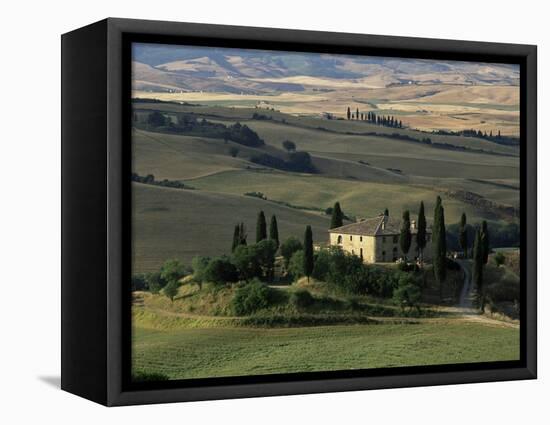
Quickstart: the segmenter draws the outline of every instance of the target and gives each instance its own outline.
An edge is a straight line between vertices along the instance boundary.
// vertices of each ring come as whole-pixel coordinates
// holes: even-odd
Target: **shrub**
[[[416,307],[419,311],[419,303],[421,299],[421,289],[418,280],[409,274],[403,274],[399,279],[397,288],[393,291],[393,301],[403,310],[407,307],[411,308]]]
[[[174,299],[178,292],[179,286],[180,286],[178,281],[176,280],[172,280],[163,288],[163,292],[166,297],[167,297],[173,302]]]
[[[232,259],[239,272],[240,277],[245,280],[249,280],[253,278],[261,276],[262,271],[260,262],[258,256],[258,249],[256,245],[237,245],[233,254]]]
[[[150,292],[155,294],[159,292],[165,285],[166,287],[167,282],[162,276],[160,272],[153,272],[145,274],[145,280],[147,287]]]
[[[132,291],[143,291],[148,289],[148,287],[146,279],[146,274],[140,273],[142,274],[136,274],[132,276],[131,281]]]
[[[318,280],[325,281],[329,271],[331,255],[329,250],[324,249],[319,251],[315,254],[314,267],[312,274],[313,278]]]
[[[197,256],[192,259],[192,268],[194,276],[194,279],[200,286],[205,279],[204,273],[210,261],[210,257],[201,256]]]
[[[257,311],[269,307],[274,300],[273,290],[255,278],[254,280],[237,289],[231,302],[231,307],[234,313],[239,316],[249,315]]]
[[[296,280],[305,275],[303,266],[304,262],[304,251],[300,250],[295,252],[292,256],[288,265],[288,272],[291,277]]]
[[[402,271],[403,272],[415,272],[419,271],[419,267],[418,265],[414,263],[400,262],[398,265],[398,270]]]
[[[202,280],[218,284],[223,284],[229,282],[236,282],[238,279],[238,271],[235,265],[230,260],[227,256],[222,256],[210,260],[202,272]]]
[[[497,267],[498,267],[504,264],[506,260],[506,259],[505,255],[501,252],[497,252],[494,257],[494,262]]]
[[[285,260],[285,267],[288,268],[290,259],[295,252],[303,249],[302,243],[296,237],[290,237],[281,244],[280,251]]]
[[[306,308],[312,305],[315,301],[313,297],[310,292],[304,289],[299,289],[291,294],[290,299],[291,304],[296,307],[300,309],[302,308]]]
[[[162,266],[160,272],[162,278],[167,282],[180,279],[186,275],[186,270],[184,265],[176,259],[170,259],[165,262]]]

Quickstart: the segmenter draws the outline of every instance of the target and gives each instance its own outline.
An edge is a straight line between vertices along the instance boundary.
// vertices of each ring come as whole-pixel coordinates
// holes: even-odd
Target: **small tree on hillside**
[[[267,228],[265,216],[263,211],[260,211],[258,215],[256,229],[256,243],[257,243],[265,239],[267,239]]]
[[[243,222],[241,222],[239,228],[239,233],[240,245],[247,245],[247,235],[246,228]]]
[[[272,215],[270,223],[269,234],[269,239],[275,242],[276,246],[276,249],[278,249],[280,244],[279,241],[279,236],[277,220],[275,215]]]
[[[234,230],[232,243],[231,252],[234,252],[235,248],[239,245],[240,245],[240,227],[237,223],[237,225],[235,225]]]
[[[167,297],[173,302],[176,295],[177,295],[179,287],[179,282],[176,280],[172,280],[163,288],[163,292],[166,297]]]
[[[280,249],[281,255],[283,256],[285,263],[285,268],[289,269],[288,268],[289,262],[293,254],[298,251],[302,250],[303,247],[301,242],[297,238],[293,237],[290,237],[281,244]]]
[[[400,246],[405,258],[406,258],[410,248],[411,244],[411,239],[412,241],[410,226],[411,228],[410,218],[410,214],[408,210],[404,210],[402,218],[403,218],[400,233],[400,239],[399,237]]]
[[[426,235],[427,229],[427,224],[425,214],[424,204],[421,200],[418,216],[417,229],[417,235],[416,239],[417,249],[421,260],[423,260],[423,254],[427,241]]]
[[[237,157],[238,153],[239,153],[239,149],[238,148],[233,146],[229,150],[230,155],[233,157]]]
[[[310,224],[306,228],[304,238],[304,260],[303,269],[304,273],[307,277],[309,283],[309,279],[313,271],[314,265],[313,247],[312,230]]]
[[[389,212],[388,208],[385,208],[384,212],[384,216],[388,217],[389,216]]]
[[[170,259],[165,262],[162,266],[160,271],[162,279],[169,283],[169,282],[173,281],[177,281],[183,277],[184,277],[186,273],[184,265],[176,259]]]
[[[466,214],[462,213],[459,230],[459,243],[464,253],[464,257],[468,257],[468,242],[467,225]]]
[[[505,264],[506,259],[505,255],[501,252],[497,252],[494,257],[494,262],[497,267],[499,267],[504,264]]]
[[[489,252],[490,251],[489,244],[489,234],[487,222],[484,219],[482,223],[481,236],[480,234],[481,239],[482,255],[483,263],[487,265]]]
[[[359,118],[359,110],[357,107],[356,111],[356,115],[355,116],[357,121]]]
[[[436,202],[436,205],[434,211],[433,242],[433,268],[435,277],[440,287],[440,299],[443,295],[443,285],[446,279],[446,233],[444,217],[444,208],[443,208],[441,199],[438,195]]]
[[[347,119],[350,120],[351,118],[351,111],[349,106],[347,109]]]
[[[289,152],[293,152],[296,151],[296,144],[293,142],[289,140],[286,140],[282,142],[282,144],[283,148]]]
[[[331,218],[330,229],[331,229],[343,226],[343,219],[344,215],[341,209],[339,202],[336,202],[332,210],[332,214]]]

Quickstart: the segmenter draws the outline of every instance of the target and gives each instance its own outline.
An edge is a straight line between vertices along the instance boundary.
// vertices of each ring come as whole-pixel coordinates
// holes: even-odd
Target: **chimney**
[[[382,221],[381,225],[381,229],[384,230],[386,229],[387,216],[384,215]]]

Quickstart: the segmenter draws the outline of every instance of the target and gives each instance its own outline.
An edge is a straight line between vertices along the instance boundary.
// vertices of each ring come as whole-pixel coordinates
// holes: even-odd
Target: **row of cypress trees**
[[[371,123],[388,127],[399,128],[403,128],[402,120],[398,120],[393,116],[379,116],[373,112],[364,113],[360,113],[359,109],[357,108],[354,114],[348,106],[346,114],[348,120],[354,120],[367,121]]]
[[[303,264],[304,274],[308,277],[308,282],[313,271],[314,263],[313,236],[311,226],[308,225],[305,230],[303,243],[304,257]],[[246,228],[242,222],[234,226],[233,242],[231,251],[234,252],[237,246],[247,244],[247,239]],[[263,211],[259,211],[256,224],[256,243],[257,243],[268,238],[267,231],[267,225],[265,215]],[[280,245],[278,226],[277,220],[275,215],[272,214],[269,229],[269,239],[276,243],[277,249]]]
[[[233,253],[238,245],[247,245],[247,234],[245,226],[243,222],[242,222],[234,226],[233,238],[231,250]],[[265,215],[263,211],[259,211],[256,224],[256,243],[268,238],[267,231],[267,225]],[[275,215],[272,214],[269,229],[269,239],[274,241],[278,249],[280,244],[279,239],[279,235],[277,219]]]

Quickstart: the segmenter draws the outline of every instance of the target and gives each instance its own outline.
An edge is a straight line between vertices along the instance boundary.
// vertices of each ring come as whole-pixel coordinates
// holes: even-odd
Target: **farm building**
[[[357,222],[329,230],[330,238],[329,242],[331,246],[336,246],[341,248],[345,251],[358,256],[362,257],[365,263],[389,262],[394,261],[404,256],[399,243],[399,238],[401,225],[401,221],[382,214],[376,217],[368,219],[363,219]],[[410,260],[419,256],[416,243],[417,227],[415,220],[411,220],[411,232],[412,240],[410,248],[407,256]],[[423,258],[426,262],[431,259],[431,248],[432,240],[431,229],[429,226],[425,234],[427,242],[423,254]]]

